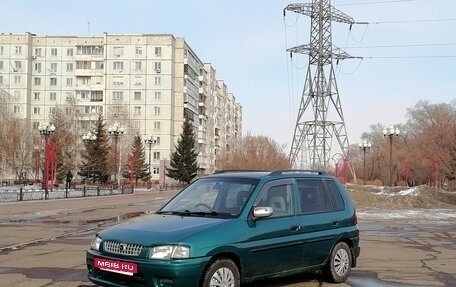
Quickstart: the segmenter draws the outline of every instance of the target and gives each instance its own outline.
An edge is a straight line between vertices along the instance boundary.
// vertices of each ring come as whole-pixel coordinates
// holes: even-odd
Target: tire
[[[334,247],[332,251],[328,262],[325,271],[326,278],[331,282],[336,283],[341,283],[346,281],[348,277],[351,270],[352,262],[352,256],[351,251],[348,245],[344,242],[338,242]]]
[[[240,287],[240,274],[236,264],[232,261],[223,257],[222,259],[218,259],[211,264],[206,270],[203,277],[201,287],[218,287],[222,286],[233,287]]]

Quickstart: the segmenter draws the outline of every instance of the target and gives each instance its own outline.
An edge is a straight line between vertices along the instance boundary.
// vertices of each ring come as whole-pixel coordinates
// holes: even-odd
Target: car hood
[[[171,215],[162,215],[155,214],[142,217],[114,226],[98,233],[103,240],[108,240],[138,244],[146,246],[161,244],[173,244],[181,242],[186,238],[205,230],[224,223],[231,219],[227,219],[204,217],[183,216]]]

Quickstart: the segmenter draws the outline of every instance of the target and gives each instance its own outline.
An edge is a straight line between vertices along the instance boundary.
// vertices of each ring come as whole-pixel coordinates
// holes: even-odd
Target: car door
[[[244,260],[244,273],[246,277],[255,277],[266,275],[278,274],[301,267],[302,241],[300,238],[300,225],[299,218],[295,216],[296,208],[294,186],[294,180],[288,179],[277,180],[272,181],[264,185],[252,208],[256,206],[260,207],[271,207],[275,210],[270,217],[253,220],[248,220],[248,228]]]
[[[305,242],[303,249],[303,266],[307,267],[319,265],[323,264],[338,236],[338,228],[337,230],[338,221],[332,211],[332,207],[324,186],[322,179],[297,179],[298,193],[298,217],[301,221],[302,227],[301,231]]]

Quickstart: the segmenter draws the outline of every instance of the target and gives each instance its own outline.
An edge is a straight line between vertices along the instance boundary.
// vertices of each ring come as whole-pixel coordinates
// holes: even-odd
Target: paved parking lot
[[[95,286],[86,279],[85,253],[95,232],[102,227],[139,215],[152,212],[162,205],[175,192],[171,191],[164,192],[143,190],[131,195],[123,195],[95,198],[70,199],[0,204],[0,281],[2,286],[22,287],[49,286],[82,287]],[[346,284],[333,285],[321,282],[318,274],[308,274],[254,283],[247,286],[279,286],[324,287],[329,286],[376,287],[455,286],[456,272],[454,265],[456,261],[456,227],[452,216],[447,220],[432,220],[416,214],[392,219],[371,212],[360,212],[361,246],[362,250],[358,267],[354,269]],[[454,214],[454,210],[444,211]]]

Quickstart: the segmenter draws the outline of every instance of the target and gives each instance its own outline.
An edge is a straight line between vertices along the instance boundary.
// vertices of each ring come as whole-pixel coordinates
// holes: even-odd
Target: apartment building
[[[62,36],[38,36],[30,33],[16,34],[1,33],[0,38],[0,87],[3,95],[8,95],[14,99],[13,109],[15,115],[26,120],[38,136],[38,125],[49,121],[51,116],[60,108],[74,110],[75,128],[78,135],[87,132],[93,125],[99,114],[104,116],[107,126],[116,122],[123,126],[126,132],[122,138],[120,148],[126,156],[132,137],[139,134],[144,138],[152,136],[157,140],[151,151],[151,169],[156,179],[163,171],[163,163],[168,160],[181,133],[184,118],[193,122],[197,139],[199,155],[198,160],[201,175],[211,173],[216,168],[216,156],[219,151],[228,149],[238,140],[242,133],[242,108],[224,82],[216,78],[216,71],[213,66],[200,60],[183,38],[165,34],[118,35],[106,33],[102,36],[96,37]],[[149,151],[146,147],[146,159]]]

